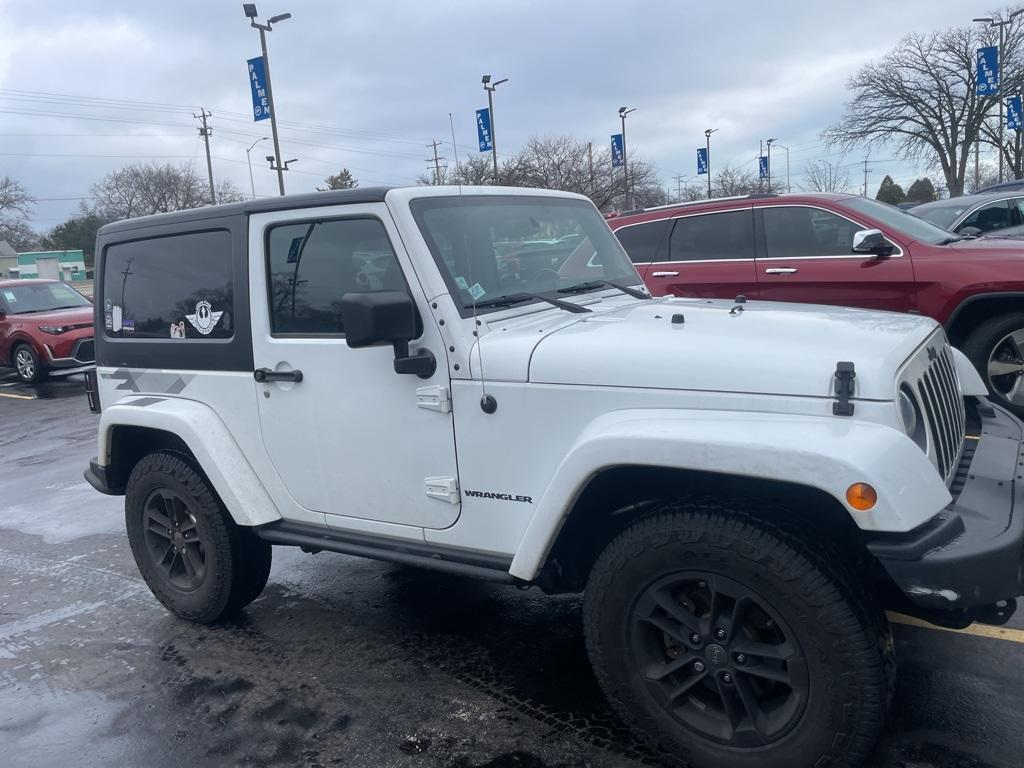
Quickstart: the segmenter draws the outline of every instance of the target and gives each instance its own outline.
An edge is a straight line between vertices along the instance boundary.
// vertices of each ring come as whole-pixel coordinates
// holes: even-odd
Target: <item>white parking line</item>
[[[0,392],[0,397],[12,399],[27,400],[33,400],[37,397],[33,395],[27,395],[13,394]]]
[[[916,618],[888,611],[887,616],[890,622],[919,628],[942,631],[1008,641],[1018,643],[1024,643],[1024,630],[979,624],[974,624],[962,629],[957,629],[938,626]]]

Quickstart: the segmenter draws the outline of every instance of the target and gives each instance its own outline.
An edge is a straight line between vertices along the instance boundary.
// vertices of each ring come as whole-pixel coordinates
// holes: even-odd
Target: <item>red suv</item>
[[[72,288],[57,280],[26,279],[22,280],[0,280],[0,366],[9,365],[15,368],[19,378],[26,382],[37,382],[53,369],[71,369],[93,364],[94,360],[93,306],[89,300]]]
[[[824,194],[760,195],[704,201],[633,212],[608,221],[654,295],[731,298],[739,294],[766,300],[819,303],[927,314],[942,323],[954,344],[967,354],[985,379],[994,397],[1024,417],[1024,245],[1018,239],[960,237],[889,205],[856,195]]]

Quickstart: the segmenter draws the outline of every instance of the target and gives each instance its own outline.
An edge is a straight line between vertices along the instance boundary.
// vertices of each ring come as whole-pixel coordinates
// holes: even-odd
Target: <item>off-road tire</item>
[[[587,647],[597,679],[617,714],[660,754],[692,768],[796,768],[804,766],[859,767],[877,740],[891,701],[895,676],[894,644],[883,612],[871,601],[859,579],[827,548],[802,539],[799,534],[744,511],[742,504],[726,506],[710,501],[670,502],[629,527],[607,545],[590,573],[583,606],[583,621]],[[708,739],[668,714],[650,691],[635,667],[630,628],[632,610],[649,586],[680,572],[699,572],[727,578],[758,594],[789,625],[802,650],[809,690],[802,713],[789,730],[767,746],[738,748]]]
[[[266,584],[271,564],[271,546],[257,538],[253,532],[234,523],[210,483],[185,455],[172,451],[157,451],[144,456],[133,469],[127,482],[125,508],[127,532],[133,555],[143,577],[156,598],[170,611],[181,618],[200,623],[213,623],[235,614],[259,595]],[[195,520],[196,533],[203,541],[205,572],[198,586],[187,590],[180,588],[155,564],[147,549],[152,545],[145,531],[147,516],[145,505],[153,493],[163,489],[180,497]]]
[[[990,391],[990,396],[995,402],[1011,411],[1016,417],[1024,419],[1024,406],[1011,404],[992,384],[988,375],[988,362],[996,346],[1009,334],[1016,330],[1024,329],[1024,312],[1013,312],[996,316],[980,324],[970,332],[961,346],[961,351],[969,358]]]
[[[35,350],[28,344],[22,343],[15,346],[12,352],[11,362],[20,381],[31,384],[37,383],[47,376],[47,372]],[[23,365],[19,359],[22,356],[27,356],[30,369]]]

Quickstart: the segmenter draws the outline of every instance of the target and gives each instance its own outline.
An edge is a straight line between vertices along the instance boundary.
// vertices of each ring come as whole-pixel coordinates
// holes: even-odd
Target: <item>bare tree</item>
[[[150,163],[146,164],[134,164],[108,174],[98,183],[92,187],[92,194],[96,201],[96,209],[101,218],[110,221],[152,214],[200,207],[209,204],[207,180],[198,176],[190,164],[179,165]],[[229,181],[223,180],[218,184],[217,197],[221,202],[231,202],[243,199],[242,193]]]
[[[847,192],[851,184],[850,173],[842,164],[829,161],[817,161],[807,164],[802,190],[810,192]]]
[[[32,250],[38,243],[38,235],[28,223],[34,208],[35,200],[21,183],[5,175],[0,181],[0,240],[6,240],[15,250],[22,251]]]
[[[998,96],[976,96],[974,77],[976,47],[989,42],[990,31],[958,28],[945,31],[910,35],[880,61],[865,66],[847,83],[852,95],[839,122],[825,130],[823,136],[829,144],[851,149],[857,147],[890,145],[908,159],[923,159],[941,169],[951,196],[963,194],[969,151],[979,135],[984,118]],[[1019,30],[1013,29],[1008,47],[1019,47]]]

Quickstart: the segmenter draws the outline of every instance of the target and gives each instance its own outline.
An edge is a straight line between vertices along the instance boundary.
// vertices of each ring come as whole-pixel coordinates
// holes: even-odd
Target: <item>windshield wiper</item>
[[[583,306],[538,294],[521,292],[475,302],[475,307],[499,307],[508,306],[526,301],[537,300],[546,302],[561,309],[574,313],[588,313],[592,311]]]
[[[75,309],[83,307],[87,305],[69,305],[65,306],[52,307],[46,310],[40,310],[43,311],[53,311],[69,309]]]
[[[615,288],[634,298],[647,300],[653,297],[639,290],[624,286],[614,282],[605,280],[594,280],[559,289],[557,293],[567,293],[574,294],[588,291],[603,287],[608,287]]]
[[[962,241],[968,239],[967,237],[957,236],[953,236],[940,241],[936,245],[943,246]]]

